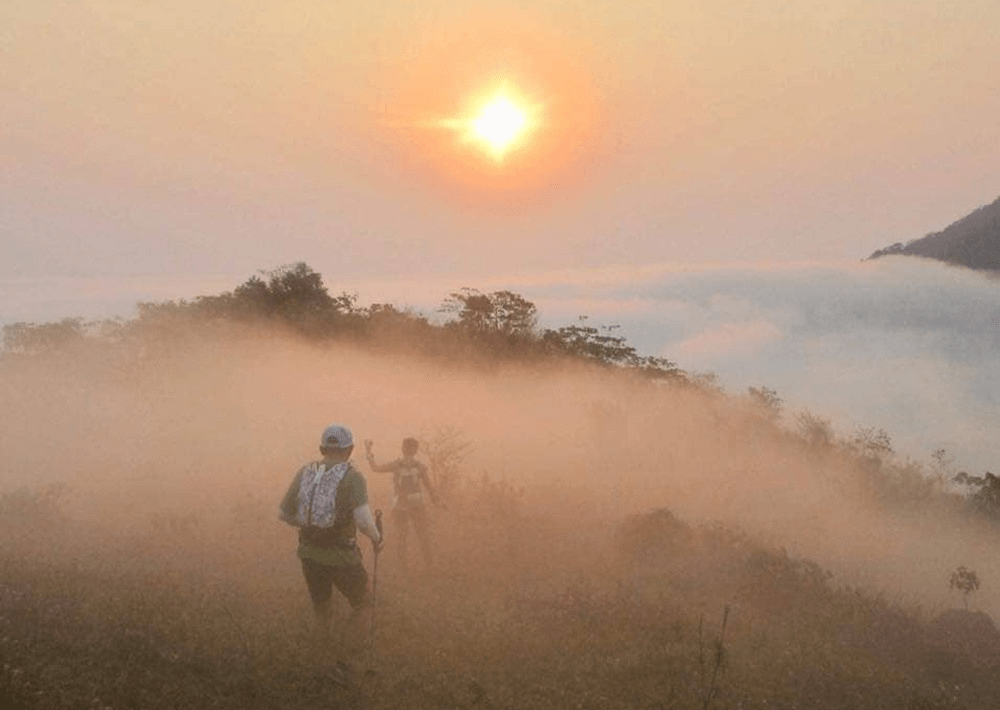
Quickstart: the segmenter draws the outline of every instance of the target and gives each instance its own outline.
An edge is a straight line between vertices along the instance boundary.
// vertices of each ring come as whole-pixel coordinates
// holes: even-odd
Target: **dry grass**
[[[440,554],[437,568],[401,576],[391,547],[383,560],[378,613],[378,679],[353,692],[336,686],[308,651],[309,608],[294,559],[293,536],[252,499],[210,520],[155,515],[124,537],[35,509],[29,517],[7,515],[0,559],[0,706],[7,708],[708,708],[986,708],[1000,690],[998,659],[968,658],[935,642],[920,614],[859,591],[841,588],[819,566],[761,546],[738,532],[718,525],[692,526],[661,510],[616,524],[594,519],[589,535],[579,535],[576,522],[521,512],[490,487],[496,510],[487,509],[476,486],[435,522]],[[720,626],[725,608],[730,608],[724,640]]]
[[[963,564],[981,574],[986,609],[996,605],[995,528],[964,520],[957,496],[946,496],[918,470],[889,466],[841,446],[817,421],[812,438],[775,428],[774,422],[713,393],[571,369],[443,367],[402,356],[306,345],[272,336],[229,342],[147,340],[122,355],[73,353],[6,362],[0,384],[0,708],[453,708],[750,709],[992,708],[1000,694],[1000,644],[987,632],[973,644],[949,634],[911,601],[948,599],[948,572]],[[394,551],[395,530],[380,564],[377,651],[378,680],[351,692],[338,686],[309,651],[311,612],[295,554],[295,533],[276,520],[276,506],[294,470],[330,418],[346,420],[388,456],[402,435],[421,435],[449,505],[434,515],[436,568],[403,576]],[[389,480],[371,476],[369,494],[376,506],[389,500]],[[465,462],[446,456],[463,450],[465,434],[474,443]],[[906,592],[885,599],[883,588]]]

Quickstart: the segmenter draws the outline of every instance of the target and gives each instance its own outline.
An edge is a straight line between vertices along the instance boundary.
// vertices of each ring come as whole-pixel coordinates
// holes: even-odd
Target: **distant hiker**
[[[346,672],[351,667],[347,659],[361,654],[371,604],[367,575],[356,539],[357,529],[371,539],[376,553],[382,549],[383,541],[368,504],[366,480],[349,460],[354,447],[352,431],[344,425],[332,424],[323,431],[320,446],[322,459],[304,465],[296,474],[280,506],[279,519],[299,529],[298,554],[315,613],[316,623],[316,642],[320,653],[327,653],[330,641],[329,632],[332,616],[332,587],[336,588],[349,601],[352,611],[342,628],[337,649],[341,670]]]
[[[415,458],[420,446],[416,439],[407,437],[402,442],[402,457],[385,464],[378,464],[375,460],[373,452],[373,442],[369,440],[365,441],[367,461],[374,472],[392,473],[394,491],[392,516],[395,523],[398,537],[398,552],[402,570],[407,570],[407,547],[408,531],[411,523],[416,533],[425,564],[430,567],[432,560],[432,555],[426,509],[427,500],[437,504],[436,496],[429,478],[427,466]]]

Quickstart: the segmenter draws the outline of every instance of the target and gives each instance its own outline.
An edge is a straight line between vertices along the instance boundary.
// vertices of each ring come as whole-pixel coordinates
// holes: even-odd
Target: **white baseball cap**
[[[320,446],[324,448],[338,448],[342,449],[350,447],[354,445],[354,441],[352,432],[350,428],[346,426],[338,424],[330,424],[323,432]]]

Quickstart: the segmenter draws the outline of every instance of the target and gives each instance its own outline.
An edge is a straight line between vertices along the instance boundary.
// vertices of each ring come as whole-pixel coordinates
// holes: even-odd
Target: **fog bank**
[[[610,535],[625,515],[665,507],[691,523],[718,521],[817,561],[842,581],[933,606],[950,603],[948,575],[959,564],[976,569],[984,583],[979,604],[995,614],[999,598],[991,580],[1000,578],[993,537],[941,507],[906,513],[878,502],[864,486],[862,473],[771,424],[744,401],[671,385],[653,385],[589,370],[445,364],[342,347],[320,347],[272,333],[256,333],[225,341],[150,341],[135,349],[61,354],[9,362],[0,375],[0,492],[61,481],[71,486],[72,515],[110,525],[124,535],[157,515],[217,515],[248,499],[275,508],[298,465],[316,457],[320,431],[333,420],[351,425],[357,441],[374,439],[380,460],[396,455],[401,438],[412,435],[432,443],[442,430],[470,445],[459,475],[467,484],[485,477],[522,491],[525,514],[550,526],[559,539],[528,540],[529,545],[563,544],[582,553],[593,536]],[[388,477],[369,475],[372,505],[389,509],[391,496]],[[368,474],[359,451],[354,460]]]

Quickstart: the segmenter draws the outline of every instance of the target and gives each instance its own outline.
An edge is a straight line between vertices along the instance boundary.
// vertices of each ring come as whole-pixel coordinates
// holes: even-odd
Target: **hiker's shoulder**
[[[357,482],[364,483],[365,479],[363,474],[357,466],[352,461],[348,461],[346,471],[345,469],[343,480],[352,483]]]
[[[367,485],[366,480],[361,472],[354,465],[349,463],[340,484],[341,487],[338,496],[345,495],[348,500],[355,505],[367,502]]]
[[[295,473],[294,478],[295,480],[299,480],[307,474],[315,471],[319,463],[315,461],[310,461],[299,466]]]

